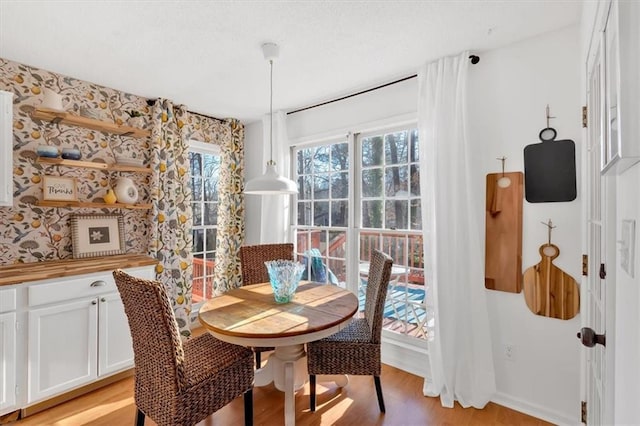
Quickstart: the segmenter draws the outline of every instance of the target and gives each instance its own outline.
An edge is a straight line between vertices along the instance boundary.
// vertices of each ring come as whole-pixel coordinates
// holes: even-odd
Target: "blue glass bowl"
[[[268,272],[276,303],[287,303],[291,301],[297,288],[303,272],[306,268],[301,263],[289,260],[275,260],[265,262]]]

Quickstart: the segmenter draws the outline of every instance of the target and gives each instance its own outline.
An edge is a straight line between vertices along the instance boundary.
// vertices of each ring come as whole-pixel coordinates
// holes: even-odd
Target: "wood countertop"
[[[29,263],[22,263],[0,266],[0,286],[60,277],[113,270],[119,268],[130,268],[157,264],[157,260],[142,254],[126,254],[120,255],[81,259],[67,259],[52,261],[48,261]]]

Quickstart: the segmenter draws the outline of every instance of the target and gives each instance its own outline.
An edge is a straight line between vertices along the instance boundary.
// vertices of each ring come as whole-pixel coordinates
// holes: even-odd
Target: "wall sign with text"
[[[64,201],[78,201],[76,179],[57,176],[42,176],[43,188],[43,200]]]

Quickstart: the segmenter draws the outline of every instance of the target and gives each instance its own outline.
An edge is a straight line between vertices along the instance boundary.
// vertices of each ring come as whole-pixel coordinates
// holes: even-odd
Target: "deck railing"
[[[360,230],[359,235],[360,242],[359,257],[360,261],[365,262],[369,260],[372,250],[376,248],[388,253],[394,260],[394,265],[406,266],[408,270],[406,277],[401,277],[402,282],[417,284],[424,284],[424,258],[421,232],[410,231],[378,230]],[[310,248],[318,248],[325,259],[331,259],[344,258],[346,251],[346,232],[337,233],[336,237],[325,242],[326,230],[321,229],[297,228],[298,253],[304,254]],[[342,281],[345,271],[333,271]]]
[[[213,272],[215,264],[214,260],[205,260],[201,258],[194,257],[193,262],[192,298],[192,303],[197,303],[211,297],[209,293],[213,287]]]

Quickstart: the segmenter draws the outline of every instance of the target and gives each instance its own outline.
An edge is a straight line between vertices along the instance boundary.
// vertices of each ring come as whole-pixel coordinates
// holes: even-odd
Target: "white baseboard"
[[[499,392],[497,392],[492,399],[492,402],[497,404],[549,422],[558,425],[565,425],[569,426],[580,425],[581,423],[577,412],[575,418],[566,415],[566,413],[562,413],[534,404],[513,397]]]
[[[383,363],[421,377],[431,376],[428,374],[429,366],[428,352],[426,348],[426,341],[417,341],[416,339],[407,337],[396,333],[388,333],[383,330],[381,353],[381,358]]]
[[[382,362],[386,364],[418,376],[430,378],[428,352],[425,341],[418,341],[399,334],[383,331],[382,344]],[[503,393],[497,392],[492,399],[494,403],[557,425],[568,426],[581,425],[579,415],[576,411],[575,417],[513,397]]]

